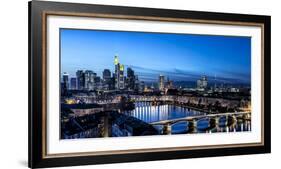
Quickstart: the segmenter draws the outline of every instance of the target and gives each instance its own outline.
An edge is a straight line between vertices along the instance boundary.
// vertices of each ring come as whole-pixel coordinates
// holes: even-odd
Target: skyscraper
[[[120,88],[120,64],[118,58],[118,57],[116,54],[114,58],[115,70],[115,75],[114,73],[115,77],[115,89],[119,90]]]
[[[100,76],[95,76],[94,81],[94,88],[99,90],[102,89],[102,85]]]
[[[77,78],[73,77],[71,78],[70,79],[70,89],[73,90],[77,90]]]
[[[85,73],[85,87],[83,87],[87,90],[94,90],[95,86],[95,81],[96,73],[94,73],[94,72],[90,70],[86,70]]]
[[[109,69],[104,69],[103,74],[103,86],[105,90],[109,90],[112,89],[112,82],[111,73]]]
[[[66,90],[70,89],[69,88],[69,75],[65,72],[64,72],[62,77],[63,79],[63,84]]]
[[[165,86],[164,85],[164,81],[165,79],[163,75],[159,75],[159,82],[158,86],[160,91],[163,91]]]
[[[207,88],[208,83],[207,78],[208,77],[204,76],[202,78],[202,84],[203,88]]]
[[[79,90],[83,90],[85,85],[85,76],[83,70],[79,70],[76,72],[77,84],[77,89]]]
[[[115,87],[117,90],[124,89],[125,87],[124,69],[124,65],[119,63],[118,57],[116,54],[114,58],[115,70]]]
[[[119,89],[124,89],[125,88],[125,84],[124,69],[124,65],[122,64],[120,64],[120,70],[119,83],[120,87],[119,85]]]
[[[134,72],[131,68],[127,68],[127,87],[129,90],[133,90],[135,86],[135,77]]]
[[[139,85],[140,83],[137,75],[135,75],[135,83],[134,90],[138,92],[139,90]]]
[[[140,81],[139,86],[139,92],[143,92],[145,88],[145,84],[144,81]]]
[[[107,80],[111,78],[111,73],[109,69],[104,69],[103,74],[103,80]]]
[[[208,84],[207,77],[206,76],[202,76],[201,79],[197,80],[197,88],[201,90],[205,90],[206,89]]]
[[[62,95],[66,95],[68,93],[69,85],[69,76],[65,71],[62,76],[61,89],[61,93]]]
[[[166,88],[171,89],[173,89],[173,81],[170,80],[168,76],[167,81],[167,83]]]
[[[112,89],[116,89],[116,78],[117,80],[116,75],[115,73],[112,73],[112,78],[111,79],[112,85]]]

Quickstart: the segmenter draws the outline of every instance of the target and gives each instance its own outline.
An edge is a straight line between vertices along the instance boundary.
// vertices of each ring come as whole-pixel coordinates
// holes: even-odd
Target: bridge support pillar
[[[244,123],[245,121],[244,117],[242,116],[244,115],[237,115],[236,118],[238,123]]]
[[[235,124],[237,120],[235,115],[231,115],[227,116],[226,120],[227,118],[226,122],[227,120],[227,125],[230,126],[234,124],[234,122]]]
[[[249,121],[251,118],[250,114],[244,114],[243,117],[244,122],[245,121]]]
[[[237,119],[235,115],[232,115],[232,118],[235,123],[237,120]]]
[[[225,125],[228,126],[229,124],[229,118],[227,114],[225,117],[226,120]]]
[[[187,123],[188,131],[187,129],[188,133],[195,133],[197,130],[197,119],[193,119],[188,121],[187,120],[188,124]]]
[[[218,128],[219,126],[219,117],[217,116],[210,119],[210,127],[213,128]]]
[[[163,130],[163,134],[167,135],[171,135],[172,133],[172,127],[170,123],[168,123],[164,125]]]

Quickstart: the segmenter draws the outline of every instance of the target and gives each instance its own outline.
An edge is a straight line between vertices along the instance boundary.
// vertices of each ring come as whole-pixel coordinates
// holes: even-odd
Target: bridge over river
[[[236,122],[238,121],[236,120],[241,120],[243,121],[250,120],[251,116],[251,112],[230,112],[228,113],[207,114],[203,115],[189,116],[180,118],[165,120],[154,122],[149,123],[152,125],[163,125],[163,130],[164,134],[171,134],[172,128],[173,125],[180,122],[187,122],[189,130],[195,132],[197,127],[197,121],[207,118],[209,119],[210,126],[209,127],[210,129],[213,128],[219,127],[219,120],[221,117],[225,117],[226,119],[226,124],[224,125],[230,125]]]

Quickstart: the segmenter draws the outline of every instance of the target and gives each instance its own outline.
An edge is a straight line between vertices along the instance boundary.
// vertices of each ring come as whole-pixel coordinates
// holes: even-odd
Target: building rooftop
[[[91,104],[85,104],[81,103],[83,104],[61,104],[62,109],[63,108],[76,109],[87,109],[98,108],[102,108],[102,106],[98,104],[93,104],[95,103]]]

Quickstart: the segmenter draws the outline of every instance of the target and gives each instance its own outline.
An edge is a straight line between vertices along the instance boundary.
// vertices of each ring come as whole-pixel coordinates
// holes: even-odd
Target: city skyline
[[[108,69],[112,72],[114,72],[113,56],[117,53],[126,70],[129,67],[135,71],[141,81],[150,82],[157,82],[160,74],[164,75],[174,81],[195,81],[203,75],[206,75],[211,82],[215,79],[221,83],[243,83],[250,84],[250,68],[251,70],[250,61],[250,37],[234,37],[210,36],[179,34],[148,33],[136,32],[121,32],[107,31],[79,30],[61,29],[61,73],[65,72],[69,73],[70,77],[75,77],[76,70],[92,70],[101,77],[103,69]],[[136,50],[136,46],[141,49],[149,45],[151,46],[146,50]],[[202,48],[198,47],[203,44]],[[159,51],[164,48],[165,46],[165,50]],[[149,57],[154,60],[152,62]]]
[[[60,33],[61,37],[60,45],[61,57],[60,106],[61,110],[60,117],[60,124],[61,128],[60,137],[62,139],[121,137],[155,135],[190,134],[224,132],[246,132],[251,131],[251,37],[239,37],[157,33],[106,31],[61,29]]]

